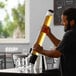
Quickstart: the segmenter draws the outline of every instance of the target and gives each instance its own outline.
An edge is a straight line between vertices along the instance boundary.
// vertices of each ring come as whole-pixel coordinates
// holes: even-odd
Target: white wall
[[[32,47],[35,42],[37,39],[40,29],[44,19],[46,13],[48,9],[53,9],[53,0],[30,0],[30,43],[28,44],[0,44],[0,50],[3,51],[4,51],[5,47],[8,47],[6,46],[11,47],[18,47],[19,49],[17,50],[22,51],[24,49],[26,49],[28,52],[31,46]],[[52,30],[52,31],[54,34],[54,36],[55,34],[57,38],[61,39],[64,33],[63,31],[63,27],[61,26],[56,26],[53,24],[53,20],[50,26]],[[52,47],[53,47],[53,45],[51,41],[49,41],[49,40],[46,36],[46,38],[43,44],[44,48],[49,49]]]

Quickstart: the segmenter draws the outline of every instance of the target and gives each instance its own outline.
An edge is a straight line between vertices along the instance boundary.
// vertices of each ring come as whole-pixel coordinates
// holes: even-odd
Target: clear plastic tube
[[[49,27],[53,17],[53,11],[52,10],[48,10],[47,15],[46,13],[45,19],[43,25],[44,26],[48,26]],[[36,43],[40,45],[41,46],[42,46],[44,39],[46,35],[46,33],[42,32],[40,32],[37,40]],[[34,64],[39,53],[37,52],[35,51],[37,50],[33,50],[32,52],[32,56],[30,58],[30,63]]]

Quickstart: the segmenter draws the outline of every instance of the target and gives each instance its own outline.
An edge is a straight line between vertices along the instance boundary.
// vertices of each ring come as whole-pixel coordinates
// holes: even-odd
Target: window
[[[29,0],[0,0],[0,43],[29,43],[29,21],[30,23],[29,18],[29,11],[30,13],[29,6]]]

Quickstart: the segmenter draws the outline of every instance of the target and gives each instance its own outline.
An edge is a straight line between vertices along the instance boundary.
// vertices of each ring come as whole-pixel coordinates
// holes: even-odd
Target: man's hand
[[[43,50],[43,47],[37,44],[37,43],[35,44],[34,45],[33,50],[35,50],[40,53],[42,54]]]
[[[43,26],[41,31],[46,33],[48,37],[51,33],[51,29],[47,26]]]

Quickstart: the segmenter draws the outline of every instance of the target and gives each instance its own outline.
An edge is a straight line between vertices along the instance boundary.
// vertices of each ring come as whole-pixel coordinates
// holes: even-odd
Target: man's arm
[[[55,37],[51,32],[48,36],[49,38],[54,44],[56,46],[59,44],[60,40]]]
[[[47,50],[43,49],[43,47],[37,44],[35,44],[33,50],[35,50],[39,53],[49,57],[56,58],[60,57],[62,54],[61,52],[56,49]]]
[[[51,32],[51,29],[49,27],[45,26],[43,26],[41,31],[46,33],[46,34],[56,47],[59,43],[61,41],[55,37]]]
[[[53,50],[44,50],[43,49],[42,54],[49,57],[56,58],[60,57],[62,54],[61,52],[55,49]]]

